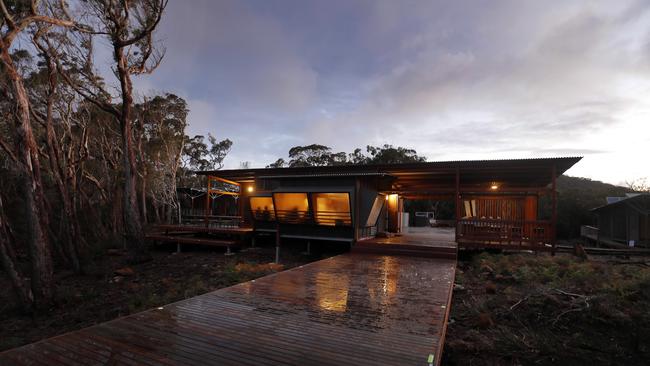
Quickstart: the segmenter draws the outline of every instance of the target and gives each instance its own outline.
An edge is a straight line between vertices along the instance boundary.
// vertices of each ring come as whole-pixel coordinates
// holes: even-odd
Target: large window
[[[272,197],[250,197],[250,204],[252,213],[255,220],[264,221],[275,221],[275,215],[273,201]]]
[[[314,207],[315,220],[317,224],[331,226],[350,226],[352,223],[351,218],[349,197],[349,193],[312,193],[312,200]]]
[[[279,221],[287,223],[305,223],[310,222],[311,218],[307,193],[273,193],[277,217]]]

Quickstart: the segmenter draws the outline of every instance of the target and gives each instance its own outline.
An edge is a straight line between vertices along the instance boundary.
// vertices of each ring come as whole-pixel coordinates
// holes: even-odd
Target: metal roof
[[[390,176],[394,178],[393,189],[399,192],[425,192],[450,193],[455,184],[457,170],[461,176],[461,189],[465,191],[478,190],[495,182],[501,187],[514,190],[541,189],[551,183],[553,168],[558,177],[581,159],[581,157],[559,157],[557,158],[508,159],[496,160],[475,160],[424,162],[397,164],[348,165],[309,167],[222,170],[197,172],[202,175],[213,175],[241,182],[252,181],[256,179],[289,178],[320,178],[376,176]]]
[[[390,174],[378,172],[351,172],[347,173],[343,172],[344,173],[327,173],[305,174],[296,174],[274,175],[270,175],[266,176],[262,175],[256,177],[258,178],[263,179],[271,179],[294,178],[305,178],[328,177],[346,177],[369,176],[390,176]]]
[[[594,212],[599,211],[603,209],[607,209],[622,204],[633,204],[632,207],[636,209],[645,214],[650,213],[650,193],[640,193],[629,193],[624,197],[608,197],[608,203],[604,205],[595,208],[590,211]],[[636,201],[644,201],[649,207],[645,208],[635,205]],[[618,198],[618,200],[609,201],[610,198]]]

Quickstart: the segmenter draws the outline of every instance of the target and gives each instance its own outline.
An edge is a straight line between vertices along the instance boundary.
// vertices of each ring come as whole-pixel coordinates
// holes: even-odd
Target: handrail
[[[517,244],[522,245],[526,244],[539,245],[551,244],[554,242],[552,221],[520,221],[506,220],[484,219],[462,219],[458,221],[458,235],[460,240],[501,244]]]

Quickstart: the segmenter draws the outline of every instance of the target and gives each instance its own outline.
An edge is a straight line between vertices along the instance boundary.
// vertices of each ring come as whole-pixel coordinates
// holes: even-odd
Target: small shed
[[[607,197],[607,204],[591,210],[595,213],[597,220],[598,235],[601,240],[607,240],[631,246],[650,247],[650,193],[630,193],[623,197]]]

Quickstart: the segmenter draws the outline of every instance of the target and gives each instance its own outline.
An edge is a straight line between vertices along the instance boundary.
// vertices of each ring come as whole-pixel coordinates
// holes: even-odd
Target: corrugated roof
[[[349,173],[327,173],[305,174],[299,175],[295,174],[283,175],[274,175],[262,176],[264,175],[257,176],[257,178],[266,179],[291,178],[301,178],[324,177],[345,177],[368,176],[391,176],[390,174],[381,172],[353,172]]]
[[[624,197],[607,197],[608,204],[603,205],[590,210],[594,212],[602,209],[607,208],[621,204],[629,203],[638,200],[643,200],[647,199],[650,200],[650,193],[629,193]],[[639,210],[647,214],[647,211],[643,209]],[[610,203],[610,199],[618,199],[611,202]]]
[[[456,170],[460,172],[460,179],[461,189],[475,189],[497,182],[501,187],[510,189],[527,188],[541,189],[552,182],[552,170],[558,177],[581,159],[581,157],[563,157],[561,158],[541,158],[519,159],[447,161],[433,162],[422,162],[398,164],[348,165],[310,167],[247,169],[210,171],[198,172],[203,175],[213,175],[240,182],[249,182],[262,178],[296,178],[317,177],[328,178],[362,176],[393,176],[397,181],[394,188],[402,192],[415,192],[448,190],[455,185]]]
[[[431,168],[443,169],[444,168],[492,166],[507,165],[514,165],[524,163],[530,163],[534,165],[542,165],[552,163],[561,164],[558,167],[559,175],[582,159],[582,157],[556,157],[554,158],[537,158],[503,159],[463,160],[439,161],[407,163],[385,164],[348,165],[326,166],[300,167],[266,168],[237,169],[223,170],[199,171],[195,172],[200,175],[216,175],[220,176],[243,175],[259,176],[266,173],[279,173],[276,175],[285,175],[280,172],[294,175],[300,171],[309,172],[317,170],[325,171],[340,170],[355,170],[359,172],[363,171],[386,172],[393,170],[416,168],[424,169]]]

